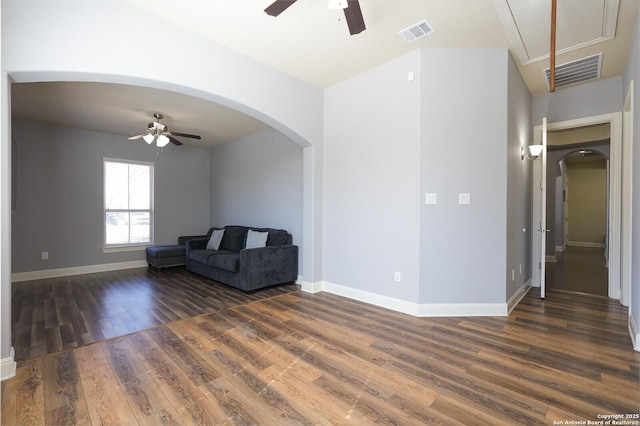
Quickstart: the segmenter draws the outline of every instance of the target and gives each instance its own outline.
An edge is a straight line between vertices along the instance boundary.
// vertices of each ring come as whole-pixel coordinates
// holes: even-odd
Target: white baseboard
[[[305,281],[301,279],[299,279],[297,283],[301,286],[301,290],[308,293],[315,293],[323,291],[322,288],[322,282],[310,283]]]
[[[511,297],[507,302],[508,313],[512,313],[511,312],[528,292],[532,287],[531,283],[531,279],[530,279],[522,285]]]
[[[555,246],[555,251],[558,252],[564,252],[566,248],[566,244],[561,245],[563,246]]]
[[[604,243],[587,242],[571,241],[567,241],[566,245],[569,246],[578,247],[599,248],[604,248],[606,247]]]
[[[395,298],[348,287],[323,281],[314,283],[301,282],[301,290],[310,293],[314,293],[323,291],[395,311],[418,317],[443,317],[466,316],[508,316],[508,309],[506,303],[471,303],[449,304],[419,304]]]
[[[131,261],[74,267],[25,272],[13,273],[11,278],[12,282],[18,282],[42,279],[85,274],[119,270],[146,267],[148,263],[144,260],[140,260],[136,261]]]
[[[628,327],[629,331],[631,337],[634,350],[640,352],[640,332],[634,320],[633,316],[629,315],[628,323]]]
[[[545,262],[556,263],[557,261],[557,256],[555,255],[548,255],[546,256],[545,257]]]
[[[13,347],[11,347],[9,357],[0,360],[0,382],[11,378],[16,375],[16,370],[17,364],[15,360],[15,352]]]

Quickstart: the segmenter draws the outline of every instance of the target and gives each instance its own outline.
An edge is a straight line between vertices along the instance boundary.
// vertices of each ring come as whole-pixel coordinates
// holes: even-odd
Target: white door
[[[547,120],[545,116],[543,119],[542,132],[542,143],[543,147],[541,157],[540,195],[541,199],[540,223],[537,232],[540,236],[540,297],[545,299],[546,293],[546,262],[546,234],[548,231],[546,224],[546,187],[547,165]]]
[[[532,226],[534,230],[532,237],[533,241],[532,262],[532,281],[534,286],[539,286],[541,298],[545,298],[546,289],[545,270],[546,246],[546,172],[547,152],[546,148],[547,142],[547,119],[543,118],[543,126],[536,126],[534,133],[534,143],[543,145],[543,149],[539,158],[533,161],[533,199]]]

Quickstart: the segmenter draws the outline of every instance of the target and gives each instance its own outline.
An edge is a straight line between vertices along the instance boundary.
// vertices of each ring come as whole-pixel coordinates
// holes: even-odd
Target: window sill
[[[140,251],[144,251],[148,247],[153,246],[152,242],[151,244],[137,245],[120,246],[116,246],[102,247],[103,253],[112,253],[123,252]]]

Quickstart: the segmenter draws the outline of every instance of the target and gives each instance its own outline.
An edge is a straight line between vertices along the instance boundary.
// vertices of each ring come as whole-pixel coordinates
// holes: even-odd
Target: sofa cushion
[[[268,236],[268,232],[260,232],[249,229],[247,235],[245,248],[248,249],[265,247]]]
[[[222,230],[214,230],[206,246],[207,251],[208,250],[218,250],[220,246],[224,233],[224,229]]]
[[[210,255],[208,259],[208,264],[209,266],[217,268],[231,272],[238,272],[240,263],[239,258],[239,253],[235,252],[229,252],[217,251]]]
[[[273,246],[288,245],[292,244],[291,235],[287,231],[279,229],[265,228],[251,228],[252,230],[260,232],[268,232],[268,236],[266,244],[268,246]]]
[[[195,250],[191,250],[189,253],[189,260],[197,262],[208,266],[209,258],[215,252],[210,250],[197,249]]]
[[[220,245],[219,249],[229,251],[238,252],[245,247],[245,241],[248,228],[243,226],[224,226],[225,232]]]

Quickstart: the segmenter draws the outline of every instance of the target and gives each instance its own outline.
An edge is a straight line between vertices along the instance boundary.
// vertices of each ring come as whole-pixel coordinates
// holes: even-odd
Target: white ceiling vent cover
[[[556,66],[555,85],[559,87],[599,78],[601,74],[602,53],[601,53],[574,61]],[[544,70],[548,88],[550,86],[550,68]]]
[[[423,20],[409,27],[399,31],[399,34],[409,43],[427,36],[432,34],[436,32],[432,25],[425,20]]]

